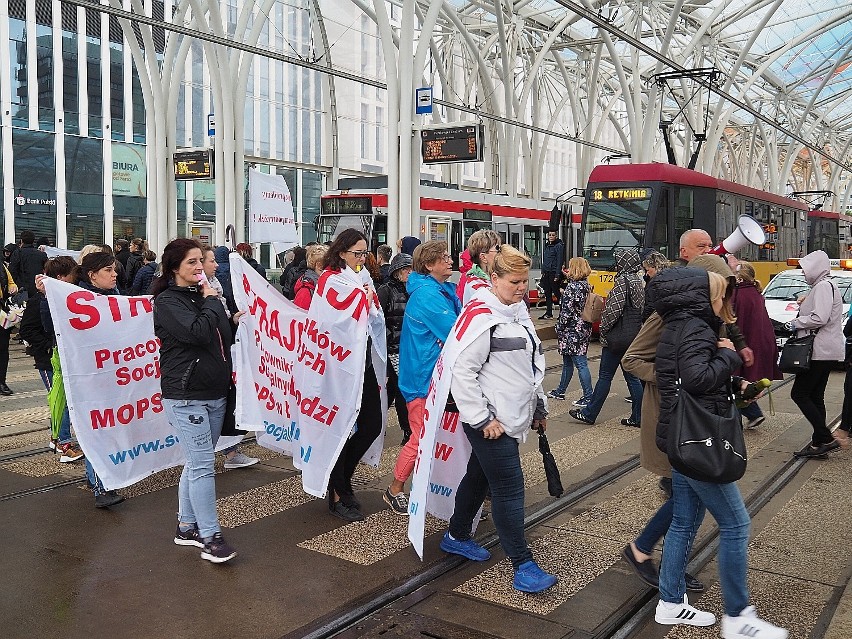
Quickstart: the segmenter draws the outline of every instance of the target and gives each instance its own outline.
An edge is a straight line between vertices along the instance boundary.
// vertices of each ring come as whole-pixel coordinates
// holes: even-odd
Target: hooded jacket
[[[408,277],[406,288],[409,294],[409,299],[405,308],[400,344],[399,389],[407,402],[426,397],[433,369],[446,339],[461,309],[455,285],[449,282],[441,283],[432,276],[413,272]]]
[[[627,303],[629,297],[631,305],[641,311],[644,305],[644,290],[641,279],[637,273],[641,265],[639,254],[635,249],[627,250],[617,249],[614,254],[616,265],[616,273],[614,281],[614,285],[607,298],[600,322],[600,333],[602,345],[606,346],[606,334],[615,324],[621,316]]]
[[[141,267],[137,272],[129,292],[132,295],[141,295],[148,294],[149,289],[157,271],[158,266],[156,262],[149,262]]]
[[[699,269],[685,267],[669,269],[654,278],[656,289],[655,308],[664,320],[664,328],[657,348],[655,361],[657,386],[660,394],[660,410],[656,435],[657,448],[668,454],[668,434],[671,412],[677,398],[677,380],[681,379],[681,392],[687,392],[710,412],[721,415],[730,403],[730,390],[733,372],[742,365],[742,360],[734,350],[717,347],[719,330],[722,322],[713,312],[710,301],[708,272]]]
[[[313,269],[306,269],[300,278],[295,282],[294,287],[295,294],[293,301],[299,307],[307,311],[309,309],[313,294],[319,279],[319,274]]]
[[[217,266],[215,276],[223,287],[223,294],[230,308],[234,308],[234,298],[230,271],[229,256],[230,250],[224,246],[219,246],[214,249],[214,256]]]
[[[407,236],[402,238],[401,243],[401,252],[413,256],[414,249],[421,244],[421,240],[415,237],[411,236]]]
[[[405,283],[394,277],[390,277],[387,283],[378,288],[377,293],[385,318],[387,343],[387,350],[389,354],[398,354],[399,350],[406,305],[409,297]]]
[[[842,332],[842,298],[837,288],[830,280],[830,261],[825,251],[817,250],[800,259],[799,264],[811,289],[800,305],[799,314],[791,323],[797,331],[797,337],[803,337],[813,330],[817,330],[814,340],[812,359],[826,361],[843,361],[845,357],[845,342]]]
[[[468,279],[468,273],[473,265],[470,255],[469,250],[465,249],[459,256],[459,267],[461,274],[457,289],[458,298],[463,301],[463,297],[464,289]]]

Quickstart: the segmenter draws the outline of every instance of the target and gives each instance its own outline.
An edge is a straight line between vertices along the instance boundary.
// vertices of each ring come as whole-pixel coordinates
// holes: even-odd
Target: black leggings
[[[368,367],[365,371],[360,411],[357,418],[357,431],[347,441],[343,448],[337,461],[330,474],[329,485],[340,497],[351,496],[353,492],[351,479],[360,460],[381,432],[382,426],[381,406],[379,388],[373,367]]]
[[[6,379],[9,361],[9,349],[11,329],[6,329],[0,328],[0,383],[6,383]]]
[[[388,401],[394,400],[394,404],[400,427],[403,433],[410,436],[411,430],[409,423],[407,404],[398,387],[398,375],[389,361],[387,367],[388,378],[387,389]]]
[[[816,360],[812,360],[809,371],[797,374],[791,391],[791,397],[802,412],[803,416],[812,424],[813,432],[812,443],[814,447],[833,442],[833,436],[826,423],[825,389],[835,362]]]

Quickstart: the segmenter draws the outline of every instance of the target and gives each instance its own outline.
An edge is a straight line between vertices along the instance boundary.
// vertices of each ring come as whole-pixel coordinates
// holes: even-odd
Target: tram
[[[749,215],[762,225],[766,236],[765,244],[746,246],[736,254],[754,264],[758,279],[765,283],[787,267],[787,259],[800,257],[808,251],[823,248],[833,258],[841,257],[839,240],[848,232],[850,217],[835,213],[810,210],[803,202],[716,178],[685,168],[662,163],[597,166],[591,173],[585,194],[579,247],[594,271],[589,280],[597,294],[606,295],[612,287],[614,264],[613,251],[618,248],[652,248],[674,260],[679,255],[679,235],[691,228],[702,228],[718,241],[724,239],[734,230],[740,215]]]
[[[424,185],[420,187],[420,208],[415,214],[416,227],[411,232],[422,241],[437,240],[447,241],[455,270],[459,270],[459,256],[466,248],[469,237],[479,229],[493,229],[500,235],[501,240],[526,253],[532,260],[531,279],[540,275],[541,259],[553,202],[511,197],[438,186]],[[379,245],[387,243],[387,220],[388,192],[385,181],[378,181],[379,186],[370,186],[376,182],[356,178],[351,180],[343,178],[339,184],[340,190],[325,192],[321,197],[321,212],[317,219],[317,237],[320,242],[330,241],[344,228],[356,228],[370,238],[370,248],[374,253]]]

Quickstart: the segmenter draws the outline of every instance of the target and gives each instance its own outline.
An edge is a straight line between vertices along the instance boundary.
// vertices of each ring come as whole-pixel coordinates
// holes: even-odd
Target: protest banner
[[[437,361],[432,374],[424,411],[424,419],[410,492],[408,537],[422,560],[426,513],[447,521],[451,518],[455,505],[455,494],[466,470],[472,449],[457,414],[444,412],[452,380],[452,370],[459,354],[479,336],[502,320],[484,303],[477,298],[478,290],[472,301],[464,306]],[[474,531],[479,518],[475,516],[473,524]]]
[[[230,268],[236,305],[247,312],[242,317],[237,331],[234,363],[237,381],[236,421],[243,430],[256,430],[258,443],[274,451],[293,456],[293,441],[298,438],[298,402],[294,392],[294,367],[298,365],[298,350],[307,313],[284,297],[238,254],[232,253],[230,257]]]
[[[291,194],[283,176],[266,174],[252,168],[249,172],[249,214],[248,225],[249,237],[252,242],[274,242],[282,244],[285,250],[298,244],[300,240],[296,226]]]
[[[298,404],[299,455],[294,455],[294,465],[302,470],[303,490],[319,498],[325,495],[331,471],[356,423],[361,400],[368,333],[372,344],[370,355],[377,379],[381,384],[382,424],[386,424],[387,400],[385,387],[386,373],[386,342],[384,318],[374,292],[368,298],[369,276],[365,268],[359,274],[347,267],[341,272],[324,272],[320,277],[305,321],[294,378]],[[361,461],[377,466],[383,448],[384,428]]]
[[[178,437],[165,416],[160,389],[159,341],[154,334],[152,296],[104,296],[52,278],[45,278],[45,288],[57,339],[69,412],[78,442],[107,490],[128,486],[156,472],[185,463]],[[217,451],[239,442],[243,437],[222,437],[217,444]]]

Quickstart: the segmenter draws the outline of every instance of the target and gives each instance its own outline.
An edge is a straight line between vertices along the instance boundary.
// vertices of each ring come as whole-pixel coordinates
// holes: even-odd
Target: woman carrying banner
[[[230,344],[232,336],[230,322],[216,290],[203,280],[203,249],[195,240],[181,238],[172,241],[165,247],[161,262],[163,274],[153,282],[155,335],[161,340],[160,355],[162,402],[168,419],[177,432],[186,455],[186,462],[180,480],[178,492],[179,507],[177,528],[174,538],[176,544],[203,548],[201,557],[214,563],[227,562],[237,553],[222,537],[217,515],[214,470],[214,449],[222,429],[231,374]]]
[[[76,285],[98,294],[110,296],[121,295],[116,285],[117,279],[117,260],[112,254],[101,251],[95,251],[86,255],[82,260],[79,272],[80,279]],[[102,508],[112,506],[121,502],[125,499],[114,490],[106,490],[93,468],[90,462],[87,458],[85,462],[87,479],[93,490],[95,497],[95,507]]]
[[[545,364],[542,348],[525,303],[531,259],[505,243],[495,256],[490,277],[491,288],[477,290],[472,302],[481,304],[488,312],[461,314],[469,319],[466,331],[451,332],[444,352],[461,347],[453,363],[451,388],[464,430],[472,449],[466,472],[456,492],[454,513],[440,546],[442,550],[477,561],[486,561],[491,554],[471,538],[473,521],[490,487],[492,502],[492,516],[503,548],[515,569],[513,588],[525,592],[540,592],[553,586],[558,578],[543,571],[534,560],[524,535],[524,483],[519,454],[519,444],[525,441],[531,427],[545,431],[547,413],[545,395],[542,388]],[[471,335],[463,344],[456,334],[468,331]]]
[[[294,288],[295,294],[294,303],[301,308],[307,311],[308,310],[321,272],[323,268],[323,260],[328,248],[324,245],[316,244],[306,248],[306,260],[307,269],[301,277],[296,281]]]
[[[328,490],[328,506],[332,515],[350,522],[364,520],[360,503],[354,495],[351,479],[359,462],[382,431],[383,422],[380,390],[371,356],[372,343],[368,337],[366,349],[361,401],[354,432],[345,443],[330,474]],[[360,275],[368,253],[367,240],[363,233],[354,229],[345,229],[335,239],[329,247],[323,259],[324,274],[334,275],[349,270]],[[375,291],[371,285],[364,283],[368,298],[378,304]]]

